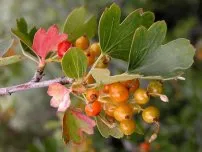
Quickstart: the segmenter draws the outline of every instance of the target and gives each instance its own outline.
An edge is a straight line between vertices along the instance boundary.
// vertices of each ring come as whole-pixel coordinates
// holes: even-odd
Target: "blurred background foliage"
[[[202,54],[202,2],[199,0],[123,0],[102,0],[100,1],[92,0],[2,0],[0,2],[0,40],[10,36],[10,28],[15,26],[15,19],[21,17],[25,17],[28,23],[33,26],[42,27],[48,27],[53,24],[57,24],[61,27],[68,13],[76,7],[85,6],[88,10],[92,12],[99,18],[104,8],[113,2],[115,2],[121,6],[123,12],[122,17],[124,17],[136,8],[153,11],[156,16],[156,20],[160,20],[164,19],[168,25],[168,29],[167,40],[171,40],[176,38],[183,37],[188,38],[197,49],[194,63],[191,69],[186,72],[186,81],[173,81],[164,83],[165,92],[169,97],[170,101],[168,105],[157,100],[151,102],[161,110],[161,128],[159,136],[155,142],[151,146],[151,152],[201,152],[202,150]],[[14,94],[11,96],[0,97],[0,152],[59,152],[63,151],[78,152],[82,151],[88,152],[95,151],[102,152],[121,151],[125,152],[130,151],[137,151],[138,146],[152,134],[152,127],[148,126],[140,121],[144,127],[145,135],[141,136],[136,134],[121,140],[111,139],[103,139],[97,130],[95,135],[87,138],[81,146],[73,145],[65,146],[61,138],[61,128],[59,118],[61,117],[55,115],[55,110],[49,106],[49,98],[46,93],[46,89],[38,89]],[[3,87],[24,82],[30,80],[35,70],[35,65],[31,62],[24,61],[17,64],[4,67],[0,67],[0,87]],[[59,65],[51,64],[46,70],[46,79],[52,78],[62,73]]]

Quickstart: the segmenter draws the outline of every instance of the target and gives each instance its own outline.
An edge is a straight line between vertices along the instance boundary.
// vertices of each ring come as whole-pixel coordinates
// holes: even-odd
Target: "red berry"
[[[71,42],[70,42],[66,40],[58,44],[58,48],[57,51],[59,58],[62,58],[64,55],[68,50],[71,46],[72,45]]]
[[[139,145],[140,151],[141,152],[149,152],[151,148],[149,143],[148,142],[144,142]]]

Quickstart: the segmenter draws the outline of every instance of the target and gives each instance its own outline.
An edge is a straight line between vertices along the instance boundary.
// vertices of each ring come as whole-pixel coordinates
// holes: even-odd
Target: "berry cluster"
[[[158,121],[160,114],[159,110],[155,106],[151,106],[145,107],[145,106],[149,101],[151,96],[156,97],[161,96],[163,92],[163,86],[162,82],[156,80],[150,81],[146,89],[140,87],[140,82],[138,78],[133,80],[129,80],[105,85],[101,87],[93,87],[87,88],[84,94],[86,101],[85,111],[88,116],[98,116],[102,110],[106,117],[113,120],[118,122],[120,129],[124,135],[130,135],[134,133],[136,128],[136,124],[133,118],[134,114],[142,112],[142,118],[145,122],[150,124]],[[75,41],[75,46],[84,50],[88,60],[88,66],[92,66],[92,65],[101,53],[101,49],[100,48],[99,43],[95,43],[91,44],[86,36],[82,36]],[[98,68],[107,68],[110,60],[107,56],[103,56],[97,63],[95,67]],[[95,79],[90,74],[85,81],[86,84],[91,84],[95,83]]]
[[[148,86],[146,90],[142,88],[139,88],[139,81],[140,80],[136,79],[134,80],[130,80],[122,82],[118,82],[110,84],[105,85],[102,89],[93,88],[89,89],[87,89],[86,94],[87,104],[85,108],[85,111],[88,116],[97,116],[102,110],[103,109],[107,117],[108,117],[112,118],[120,123],[120,128],[122,132],[126,135],[130,135],[135,132],[136,125],[133,119],[133,115],[141,111],[142,111],[142,116],[143,120],[147,123],[153,123],[158,121],[160,114],[159,110],[155,107],[153,106],[149,106],[143,109],[143,105],[147,104],[149,102],[150,96],[157,96],[157,95],[162,93],[163,89],[162,90],[162,85],[163,84],[158,81],[151,81]],[[104,97],[104,100],[102,100],[102,97]]]

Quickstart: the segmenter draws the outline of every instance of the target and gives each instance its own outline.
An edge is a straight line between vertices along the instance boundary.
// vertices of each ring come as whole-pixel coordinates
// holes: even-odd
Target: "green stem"
[[[86,81],[92,72],[92,69],[93,71],[100,60],[100,59],[105,55],[101,54],[100,55],[94,63],[86,76],[84,80],[85,81]]]
[[[72,95],[81,100],[85,102],[86,102],[85,99],[79,96],[74,93],[72,93]]]

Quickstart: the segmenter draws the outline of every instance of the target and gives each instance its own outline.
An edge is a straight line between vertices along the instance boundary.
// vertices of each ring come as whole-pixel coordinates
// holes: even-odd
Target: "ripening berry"
[[[122,104],[118,106],[114,111],[114,117],[117,121],[122,122],[120,121],[131,119],[133,115],[133,111],[132,107],[128,104]]]
[[[108,63],[105,63],[101,60],[96,64],[96,68],[100,68],[103,69],[108,67]]]
[[[87,36],[82,36],[78,38],[75,43],[75,46],[82,49],[82,50],[86,50],[89,46],[89,38],[88,40]]]
[[[118,103],[123,103],[127,101],[129,97],[129,93],[127,89],[123,84],[119,83],[114,83],[110,85],[109,92],[110,97],[113,102]]]
[[[134,99],[136,103],[142,105],[148,103],[149,99],[149,95],[148,97],[147,92],[145,89],[139,88],[134,92]]]
[[[84,52],[87,58],[88,64],[88,66],[91,66],[95,61],[95,56],[93,54],[88,51]]]
[[[60,57],[61,59],[64,55],[72,45],[71,42],[70,42],[66,40],[58,44],[57,51],[59,59]]]
[[[94,89],[88,89],[86,92],[86,99],[87,99],[89,103],[93,102],[97,100],[99,96],[99,91],[97,89],[93,88]]]
[[[90,47],[89,49],[91,53],[95,55],[95,56],[99,56],[101,53],[101,51],[99,43],[93,43]]]
[[[108,93],[109,93],[110,84],[106,84],[105,86],[104,84],[103,92],[107,94]]]
[[[85,111],[88,116],[96,116],[101,112],[102,108],[102,106],[100,102],[99,101],[95,101],[95,102],[88,104],[85,106]]]
[[[96,68],[107,68],[110,61],[110,57],[105,55],[105,56],[102,57],[99,61],[96,66]]]
[[[120,124],[120,128],[124,135],[130,135],[134,133],[136,128],[136,124],[135,124],[134,120],[123,120],[125,121],[121,121]]]
[[[128,87],[129,92],[132,93],[134,92],[139,88],[140,84],[138,79],[134,79],[136,80],[129,80],[122,82],[121,83],[126,86],[127,89]]]
[[[111,103],[105,103],[104,106],[105,113],[109,116],[114,117],[114,112],[117,107],[117,106]]]
[[[159,110],[155,107],[154,106],[151,106],[147,107],[147,108],[143,110],[142,115],[143,120],[148,123],[153,123],[153,122],[158,120],[160,115],[160,114]]]
[[[163,90],[163,86],[161,82],[159,81],[153,80],[155,81],[151,81],[148,86],[147,89],[148,93],[152,93],[149,95],[153,96],[157,96],[154,94],[162,94]]]
[[[150,152],[150,150],[151,148],[149,143],[148,142],[144,142],[139,145],[140,152]]]
[[[87,84],[91,84],[95,83],[95,80],[91,74],[87,79],[86,82]]]

